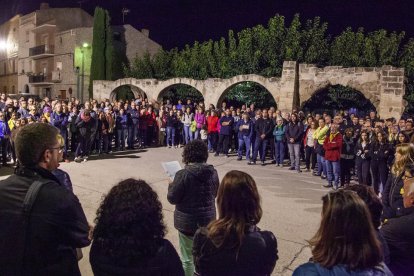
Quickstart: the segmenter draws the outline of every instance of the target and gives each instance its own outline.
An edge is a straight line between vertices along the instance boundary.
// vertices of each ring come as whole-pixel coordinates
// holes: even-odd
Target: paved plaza
[[[237,161],[235,156],[228,157],[213,157],[211,153],[208,163],[213,164],[218,171],[221,180],[225,173],[231,170],[241,170],[251,174],[257,183],[262,200],[263,216],[259,226],[263,229],[270,230],[276,235],[278,242],[279,258],[273,275],[291,275],[292,270],[309,259],[310,251],[305,240],[310,238],[315,233],[320,219],[321,203],[321,196],[326,193],[326,189],[320,186],[325,183],[319,178],[304,172],[299,174],[294,171],[289,171],[286,167],[282,168],[269,164],[263,167],[259,165],[248,166],[245,161]],[[119,152],[98,157],[93,155],[87,163],[61,163],[61,168],[70,174],[74,187],[74,192],[79,198],[90,223],[94,220],[96,211],[103,195],[115,184],[122,180],[130,177],[145,179],[158,194],[163,205],[164,219],[168,229],[167,237],[178,250],[178,235],[173,226],[173,212],[174,208],[166,199],[168,180],[159,162],[181,160],[182,149],[152,148],[150,149]],[[93,275],[89,262],[89,248],[83,249],[84,257],[80,262],[81,274],[86,276]],[[2,169],[2,178],[6,177],[5,173],[11,173],[11,168],[7,171]]]

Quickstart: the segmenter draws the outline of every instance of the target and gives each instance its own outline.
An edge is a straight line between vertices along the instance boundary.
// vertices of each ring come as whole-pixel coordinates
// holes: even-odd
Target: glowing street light
[[[9,45],[8,45],[7,41],[1,40],[0,41],[0,50],[5,51],[3,50],[7,50]]]

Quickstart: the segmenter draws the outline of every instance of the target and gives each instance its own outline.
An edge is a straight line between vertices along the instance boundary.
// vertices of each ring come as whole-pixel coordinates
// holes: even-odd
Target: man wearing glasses
[[[58,166],[63,154],[63,141],[58,129],[48,124],[29,124],[19,130],[14,139],[16,154],[20,164],[13,175],[0,182],[0,275],[80,275],[75,248],[87,247],[90,242],[88,238],[89,227],[84,213],[77,197],[63,186],[58,184],[58,180],[52,173]]]

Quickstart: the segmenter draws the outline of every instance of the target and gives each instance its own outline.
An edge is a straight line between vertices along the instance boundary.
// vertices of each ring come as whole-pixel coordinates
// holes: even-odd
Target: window
[[[62,70],[62,62],[56,62],[56,69],[60,71]]]

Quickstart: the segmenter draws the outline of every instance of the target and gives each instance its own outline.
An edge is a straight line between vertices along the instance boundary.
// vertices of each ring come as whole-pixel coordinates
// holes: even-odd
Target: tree
[[[115,55],[113,41],[113,34],[110,23],[110,18],[109,13],[106,9],[105,12],[105,79],[108,80],[114,80],[113,76],[113,68],[116,67],[115,62],[117,62],[117,59],[115,59]]]
[[[328,26],[327,22],[321,24],[319,17],[316,17],[312,20],[308,20],[304,29],[301,34],[301,46],[303,54],[303,61],[307,63],[316,63],[319,65],[325,65],[329,58],[329,45],[328,41],[329,39],[326,34]]]
[[[290,60],[301,61],[302,57],[302,50],[300,42],[301,42],[301,31],[300,33],[301,24],[298,13],[296,14],[293,19],[290,26],[289,27],[286,31],[286,33],[282,49],[283,47],[284,54],[283,59],[286,60]]]
[[[96,7],[94,15],[93,37],[92,48],[92,54],[91,67],[89,89],[89,98],[93,97],[93,80],[106,80],[106,58],[105,60],[106,37],[107,33],[106,32],[105,12],[101,7]]]

